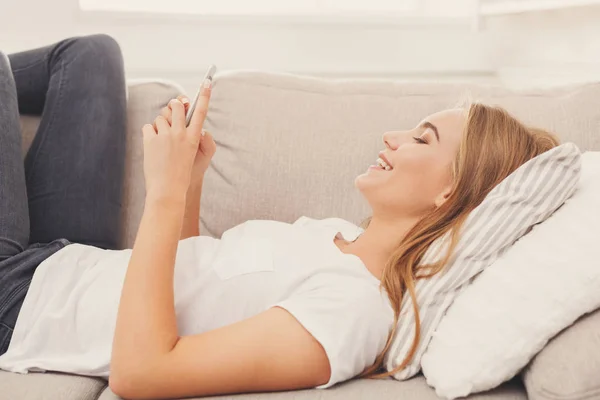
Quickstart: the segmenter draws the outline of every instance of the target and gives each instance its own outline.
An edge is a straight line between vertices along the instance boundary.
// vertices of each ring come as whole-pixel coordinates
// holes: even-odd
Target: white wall
[[[499,79],[514,86],[552,86],[590,81],[600,81],[600,5],[559,10],[540,13],[528,13],[520,15],[489,18],[484,24],[491,45],[495,50],[491,55],[490,62],[494,67]]]
[[[5,51],[16,51],[49,43],[70,35],[104,32],[113,35],[122,45],[129,77],[161,77],[176,80],[192,93],[201,73],[209,63],[216,63],[220,69],[258,69],[328,76],[371,76],[426,80],[465,80],[493,83],[500,81],[516,86],[548,85],[600,79],[600,6],[516,16],[495,17],[484,20],[481,32],[474,32],[468,22],[464,24],[456,23],[420,25],[409,20],[405,25],[382,23],[324,25],[307,21],[299,23],[264,21],[246,22],[201,18],[141,18],[122,16],[116,19],[100,14],[80,13],[76,0],[20,1],[0,0],[2,20],[0,27],[1,48]],[[437,6],[440,14],[452,12],[459,16],[465,12],[460,8],[449,9],[449,1],[429,0],[428,7]],[[464,6],[469,0],[460,0]]]
[[[221,69],[258,69],[328,76],[373,76],[415,79],[469,79],[487,81],[494,78],[494,74],[482,48],[482,35],[474,35],[468,25],[430,26],[402,26],[367,24],[361,26],[342,24],[330,26],[316,23],[230,22],[217,19],[186,18],[163,20],[156,18],[139,18],[122,16],[115,20],[101,14],[79,13],[76,0],[62,0],[44,1],[37,0],[33,8],[30,2],[11,2],[7,17],[4,11],[0,31],[3,51],[15,51],[48,43],[69,35],[102,32],[112,34],[120,43],[124,52],[128,75],[132,77],[162,77],[175,79],[187,87],[194,87],[206,66],[213,62]]]

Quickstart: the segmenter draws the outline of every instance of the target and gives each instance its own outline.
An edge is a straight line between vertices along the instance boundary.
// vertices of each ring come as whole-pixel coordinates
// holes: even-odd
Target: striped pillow
[[[463,226],[461,236],[453,255],[444,270],[431,278],[418,280],[415,286],[421,324],[421,335],[417,350],[411,362],[403,369],[393,374],[396,379],[405,380],[419,372],[421,358],[440,320],[457,295],[461,293],[483,269],[490,265],[533,226],[545,220],[573,194],[581,173],[581,152],[574,143],[565,143],[539,155],[521,166],[490,191],[482,203],[471,212]],[[391,346],[385,357],[385,368],[390,371],[401,364],[410,349],[414,339],[415,319],[411,297],[406,294],[402,303],[398,327]],[[445,254],[450,237],[450,232],[434,241],[423,257],[423,264],[435,262]]]

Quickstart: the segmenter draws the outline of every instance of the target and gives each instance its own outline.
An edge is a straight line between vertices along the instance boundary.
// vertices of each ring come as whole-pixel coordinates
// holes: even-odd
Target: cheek
[[[398,186],[413,194],[419,194],[427,196],[440,190],[447,177],[447,169],[438,157],[425,157],[414,154],[408,154],[394,164],[393,177]]]
[[[394,163],[394,171],[407,176],[418,176],[425,175],[435,162],[435,157],[426,156],[415,151],[411,152],[407,152],[398,156]]]

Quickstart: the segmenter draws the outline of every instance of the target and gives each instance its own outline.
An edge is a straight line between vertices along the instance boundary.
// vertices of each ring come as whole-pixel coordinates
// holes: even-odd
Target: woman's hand
[[[182,96],[169,102],[168,106],[164,108],[155,120],[153,125],[147,124],[143,127],[144,141],[144,168],[147,196],[158,197],[177,197],[184,196],[191,184],[201,183],[203,176],[209,165],[211,159],[216,151],[216,145],[210,134],[206,133],[202,129],[208,108],[210,96],[210,86],[204,88],[198,101],[195,112],[189,126],[185,128],[185,120],[186,110],[189,105],[189,100]]]
[[[210,164],[212,158],[216,152],[216,144],[211,134],[207,131],[203,130],[203,133],[193,165],[190,185],[193,187],[202,185],[203,177]],[[169,104],[161,109],[160,115],[164,117],[171,125],[172,121],[172,110]],[[188,98],[183,95],[181,95],[176,98],[184,104],[186,114],[191,104]],[[192,127],[194,121],[193,118],[188,129]],[[198,110],[194,113],[194,117],[195,117]]]

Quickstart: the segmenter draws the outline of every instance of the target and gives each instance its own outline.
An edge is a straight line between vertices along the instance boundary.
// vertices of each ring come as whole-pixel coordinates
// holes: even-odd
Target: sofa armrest
[[[121,248],[129,248],[133,246],[138,227],[142,216],[145,194],[145,186],[143,170],[143,153],[141,127],[145,124],[153,121],[163,106],[171,99],[185,92],[180,86],[168,81],[154,80],[128,80],[127,127],[126,157],[123,195],[122,222],[120,244]]]

